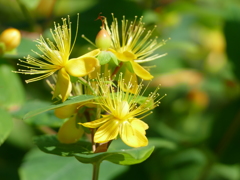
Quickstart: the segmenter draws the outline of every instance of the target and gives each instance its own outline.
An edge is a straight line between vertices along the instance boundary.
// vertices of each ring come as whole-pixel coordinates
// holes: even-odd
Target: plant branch
[[[98,180],[100,166],[100,162],[95,162],[97,163],[93,163],[93,171],[92,180]]]
[[[92,151],[95,152],[96,148],[96,142],[95,144],[94,139],[95,129],[91,128],[90,127],[91,135],[91,139],[92,147]],[[85,111],[84,114],[88,122],[92,121],[91,120],[91,119],[90,115],[88,111]]]
[[[117,73],[122,66],[123,64],[123,62],[120,62],[119,66],[116,67],[113,72],[111,76],[111,79],[116,73],[117,75]]]

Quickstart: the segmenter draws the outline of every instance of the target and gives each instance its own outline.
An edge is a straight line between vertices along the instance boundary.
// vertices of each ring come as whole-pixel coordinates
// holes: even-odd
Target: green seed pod
[[[62,143],[68,144],[77,142],[82,136],[84,132],[82,126],[78,125],[76,122],[76,113],[75,115],[68,119],[60,128],[57,134],[57,136],[58,140]]]
[[[0,38],[0,42],[3,42],[5,45],[5,49],[6,51],[10,51],[17,47],[20,43],[21,37],[20,31],[14,28],[9,28],[5,30],[1,33]]]
[[[107,50],[111,45],[111,38],[109,34],[105,29],[101,29],[97,35],[95,40],[96,46],[102,50]]]

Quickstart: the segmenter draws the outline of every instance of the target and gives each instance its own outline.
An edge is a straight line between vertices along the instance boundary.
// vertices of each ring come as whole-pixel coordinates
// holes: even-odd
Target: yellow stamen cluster
[[[42,54],[38,54],[40,53],[34,51],[34,53],[40,57],[42,59],[38,59],[29,55],[24,59],[26,60],[21,60],[19,61],[23,64],[17,64],[20,66],[28,68],[30,70],[27,70],[19,69],[18,73],[33,75],[44,74],[37,77],[26,80],[27,84],[28,83],[40,80],[45,78],[51,75],[58,70],[65,66],[69,58],[73,45],[71,49],[71,24],[70,19],[68,16],[68,20],[64,18],[63,20],[62,18],[63,24],[63,25],[58,24],[54,23],[54,30],[50,30],[54,42],[53,42],[49,39],[45,39],[41,36],[39,37],[41,38],[36,40],[38,49],[40,50]]]
[[[130,22],[123,16],[123,20],[120,22],[122,23],[121,30],[121,34],[119,31],[118,21],[117,18],[116,19],[112,13],[113,19],[113,21],[110,27],[111,28],[107,28],[112,38],[112,49],[118,53],[124,54],[128,57],[132,58],[135,62],[140,63],[151,61],[166,55],[167,54],[160,54],[162,55],[156,54],[152,55],[155,50],[162,46],[165,42],[165,41],[158,43],[157,38],[158,40],[158,36],[153,39],[151,38],[152,34],[156,27],[156,26],[151,30],[149,30],[146,34],[145,31],[146,31],[145,24],[141,21],[143,20],[143,16],[141,16],[138,21],[136,16],[135,15],[135,20]]]
[[[145,130],[148,129],[148,125],[142,121],[142,119],[153,112],[149,112],[160,104],[160,100],[159,95],[157,92],[159,88],[158,88],[152,93],[147,97],[143,98],[142,93],[145,93],[146,88],[142,91],[143,84],[141,82],[137,87],[136,94],[132,94],[127,91],[125,92],[121,90],[120,86],[115,86],[110,78],[101,78],[97,80],[99,87],[99,98],[97,99],[97,103],[105,113],[102,118],[89,122],[85,123],[81,123],[83,126],[91,128],[98,128],[94,136],[94,142],[99,143],[104,143],[116,138],[119,134],[122,140],[129,146],[134,147],[138,147],[145,146],[149,143],[145,135],[146,134]],[[128,83],[126,84],[122,78],[122,74],[121,73],[118,80],[118,84],[127,86],[124,88],[128,89],[132,88],[132,84]]]

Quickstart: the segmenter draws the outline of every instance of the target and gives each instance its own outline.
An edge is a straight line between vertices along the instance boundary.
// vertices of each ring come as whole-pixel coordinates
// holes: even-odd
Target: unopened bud
[[[62,143],[68,144],[77,142],[82,136],[84,132],[83,128],[79,125],[76,122],[76,115],[74,115],[74,116],[68,119],[60,128],[57,135],[58,140]]]
[[[5,30],[1,33],[0,38],[0,42],[4,43],[5,45],[5,49],[6,51],[10,51],[17,47],[20,43],[21,37],[20,31],[14,28],[9,28]]]
[[[96,42],[96,46],[102,50],[104,50],[108,49],[111,45],[111,38],[108,32],[104,29],[103,29],[101,30],[100,30],[96,37],[95,44]]]
[[[77,107],[80,105],[78,104],[72,104],[65,106],[55,109],[54,112],[55,116],[61,119],[63,119],[67,118],[71,116],[75,113],[76,113]]]

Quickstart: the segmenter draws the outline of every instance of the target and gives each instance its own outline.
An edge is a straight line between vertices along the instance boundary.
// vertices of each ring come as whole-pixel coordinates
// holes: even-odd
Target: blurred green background
[[[32,142],[32,137],[44,133],[47,125],[58,128],[62,121],[54,117],[52,112],[45,113],[23,122],[22,117],[28,112],[49,103],[51,99],[50,90],[44,81],[25,84],[24,80],[31,77],[12,73],[12,70],[17,69],[17,63],[19,58],[32,54],[31,49],[36,50],[34,39],[38,38],[41,33],[46,37],[50,36],[48,28],[53,28],[53,21],[60,22],[62,17],[71,16],[73,34],[75,33],[78,12],[80,16],[78,38],[72,56],[78,56],[88,51],[92,46],[81,37],[82,33],[93,41],[101,25],[101,21],[94,21],[101,11],[111,24],[111,13],[120,20],[124,14],[128,20],[133,20],[135,16],[142,16],[147,28],[151,29],[156,23],[157,27],[153,36],[158,36],[159,41],[170,39],[156,53],[168,53],[168,55],[152,62],[147,65],[156,65],[150,72],[156,76],[151,84],[151,89],[161,84],[160,94],[167,94],[160,105],[151,116],[144,118],[150,127],[147,133],[149,141],[156,144],[156,149],[148,160],[138,165],[126,166],[115,165],[107,162],[103,163],[100,170],[100,180],[136,179],[144,180],[240,180],[240,69],[240,17],[240,0],[234,0],[98,0],[0,0],[0,32],[7,28],[12,27],[19,29],[22,35],[21,43],[14,53],[7,53],[0,57],[0,135],[6,140],[0,147],[0,180],[60,180],[77,179],[86,180],[91,179],[91,165],[80,164],[73,158],[66,158],[45,154],[39,151]]]

